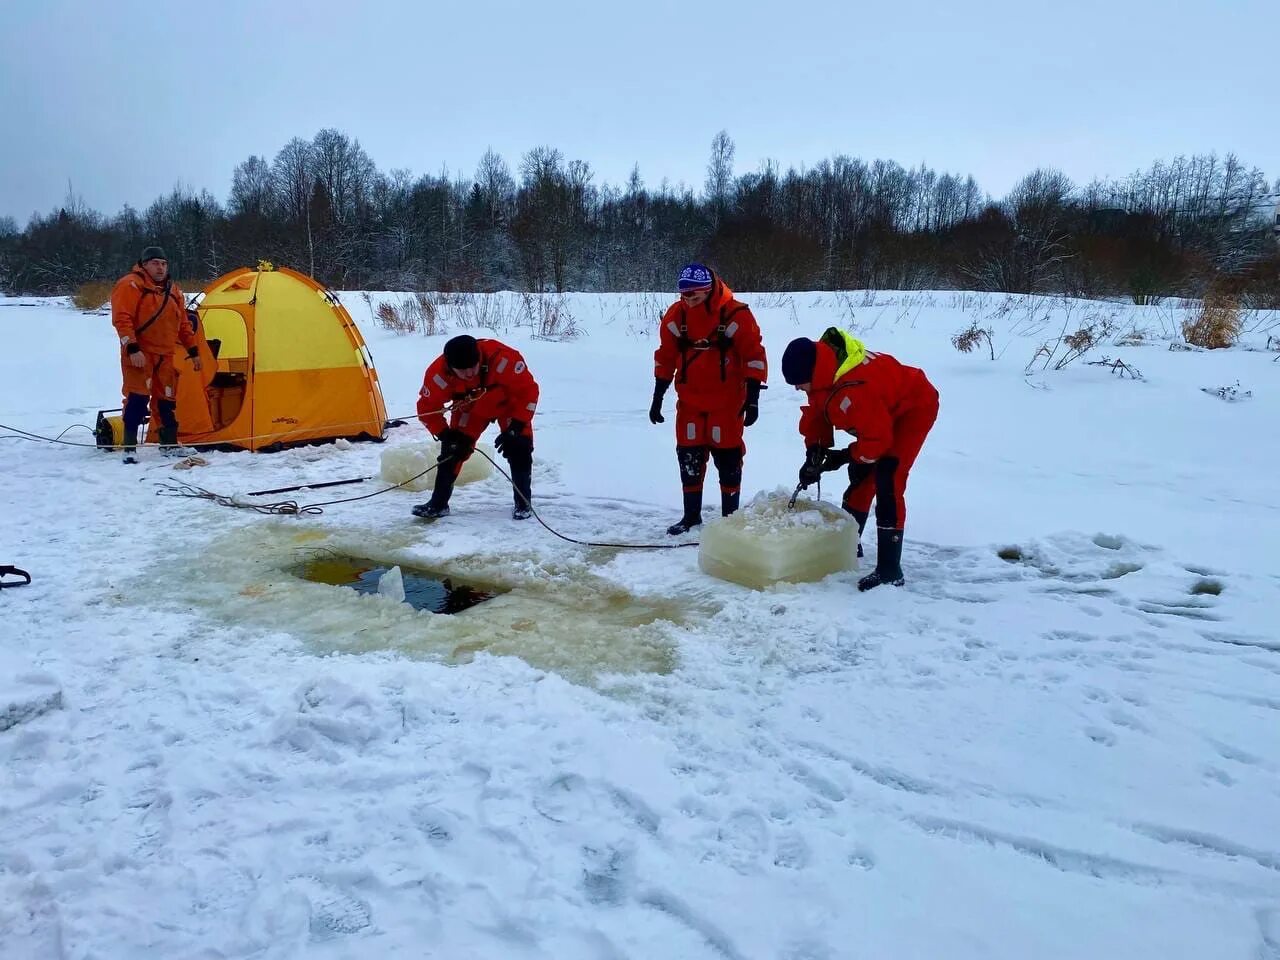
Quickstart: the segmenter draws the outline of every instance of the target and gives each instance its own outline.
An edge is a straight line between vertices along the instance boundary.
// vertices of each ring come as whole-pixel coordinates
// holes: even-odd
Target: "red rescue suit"
[[[701,304],[689,308],[680,300],[668,308],[661,321],[659,345],[654,355],[656,379],[674,381],[677,398],[677,446],[709,446],[718,450],[742,446],[742,421],[740,412],[746,397],[746,380],[751,379],[764,383],[767,379],[767,363],[759,327],[748,306],[735,299],[732,292],[716,274],[710,296]]]
[[[427,368],[417,403],[418,418],[436,439],[449,427],[466,434],[474,443],[495,420],[503,431],[513,418],[524,421],[526,434],[532,439],[532,423],[539,397],[539,387],[520,352],[497,340],[479,338],[480,366],[478,375],[468,380],[457,377],[441,355]]]
[[[801,414],[800,429],[807,446],[832,447],[836,428],[854,434],[854,442],[848,447],[850,484],[844,495],[844,507],[864,525],[873,497],[876,502],[877,527],[902,530],[906,519],[905,491],[909,472],[939,412],[939,394],[922,370],[902,364],[889,354],[867,351],[856,337],[833,328],[818,341],[811,388]]]
[[[742,410],[748,395],[746,381],[765,382],[769,371],[759,327],[749,308],[738,300],[718,275],[713,274],[712,290],[705,301],[692,307],[679,300],[670,306],[661,320],[659,345],[654,355],[656,380],[674,382],[676,394],[676,438],[684,492],[701,492],[708,452],[715,451],[723,496],[737,497],[741,481],[742,457],[745,453]]]

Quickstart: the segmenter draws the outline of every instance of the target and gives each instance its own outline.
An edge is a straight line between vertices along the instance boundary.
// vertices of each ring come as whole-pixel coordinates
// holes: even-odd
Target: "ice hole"
[[[390,566],[353,557],[323,556],[311,560],[292,571],[296,576],[312,582],[349,587],[362,594],[375,595],[387,593],[379,589],[383,577],[398,569],[403,583],[403,600],[415,609],[440,614],[455,614],[497,596],[502,590],[495,586],[482,587],[469,584],[442,573],[394,565]]]
[[[502,551],[435,558],[424,554],[414,529],[309,529],[294,522],[260,524],[228,531],[187,562],[165,562],[140,573],[138,584],[124,587],[122,597],[141,593],[144,582],[184,610],[199,609],[209,621],[227,624],[254,642],[295,643],[318,656],[390,652],[452,665],[468,664],[482,654],[517,657],[536,668],[553,671],[574,682],[615,687],[617,676],[670,673],[678,666],[677,630],[713,616],[719,607],[712,597],[692,592],[645,595],[597,573],[586,560]],[[452,601],[473,603],[446,616],[399,601],[398,590],[388,590],[386,579],[398,566],[406,600],[419,586],[414,580],[448,581]],[[298,576],[309,567],[341,585]],[[218,631],[211,631],[209,643],[226,642]],[[490,596],[475,604],[476,592]],[[199,636],[188,649],[198,649]]]
[[[841,509],[825,502],[802,498],[792,508],[788,490],[760,494],[738,512],[707,525],[700,539],[699,566],[705,573],[755,589],[762,589],[778,582],[802,582],[819,580],[833,573],[857,568],[857,525]]]

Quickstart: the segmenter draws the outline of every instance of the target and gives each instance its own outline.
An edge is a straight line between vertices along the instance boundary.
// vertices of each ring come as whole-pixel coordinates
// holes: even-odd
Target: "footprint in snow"
[[[869,848],[859,845],[854,848],[847,857],[847,861],[850,865],[862,870],[868,871],[874,869],[876,865],[876,859],[873,853]]]
[[[762,816],[753,810],[740,810],[732,815],[719,826],[715,836],[716,846],[706,854],[706,858],[720,861],[740,872],[745,872],[755,866],[770,846],[770,831]]]
[[[1102,745],[1110,747],[1116,745],[1117,739],[1114,733],[1098,727],[1091,726],[1085,728],[1085,732],[1089,739]]]
[[[371,908],[368,903],[336,885],[312,876],[299,876],[290,881],[290,886],[307,898],[310,913],[309,930],[312,941],[324,941],[353,934],[370,926],[372,922]]]
[[[1225,771],[1213,766],[1206,766],[1203,771],[1204,779],[1229,787],[1234,785],[1236,781],[1230,774]]]
[[[634,853],[629,850],[609,846],[602,848],[582,847],[582,853],[584,862],[581,886],[589,902],[603,906],[619,906],[625,902],[634,884]]]
[[[535,792],[532,802],[535,809],[545,818],[557,823],[575,823],[597,814],[598,800],[592,787],[582,776],[567,772],[548,781]]]
[[[428,843],[441,848],[453,841],[457,831],[456,819],[450,812],[428,804],[422,804],[413,808],[410,813],[411,819]]]
[[[811,848],[802,835],[795,831],[788,831],[779,836],[776,843],[773,862],[775,866],[795,870],[805,869],[811,861]]]

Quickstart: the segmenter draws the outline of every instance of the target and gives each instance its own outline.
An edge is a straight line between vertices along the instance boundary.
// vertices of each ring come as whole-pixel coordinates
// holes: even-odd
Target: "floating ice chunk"
[[[46,672],[33,669],[30,663],[14,654],[0,651],[0,732],[4,731],[54,710],[62,707],[62,691],[56,678]]]
[[[390,569],[379,578],[377,590],[378,594],[396,602],[404,602],[406,598],[402,572],[398,564]]]
[[[699,547],[699,566],[707,574],[759,590],[779,581],[798,582],[819,580],[832,573],[857,568],[857,526],[848,515],[834,505],[801,497],[792,509],[787,508],[791,492],[779,489],[770,493],[761,493],[742,509],[729,517],[711,522],[704,528]]]
[[[433,439],[425,442],[399,445],[386,450],[381,454],[380,478],[388,483],[397,484],[409,481],[401,489],[412,491],[424,491],[433,489],[436,471],[432,471],[424,476],[418,476],[436,463],[440,445]],[[492,473],[492,464],[481,454],[481,450],[492,458],[496,453],[490,445],[482,443],[464,465],[455,485],[463,485],[485,479]]]

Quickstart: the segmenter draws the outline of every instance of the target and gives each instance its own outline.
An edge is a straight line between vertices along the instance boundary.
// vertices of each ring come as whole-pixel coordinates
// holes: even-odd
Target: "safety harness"
[[[677,345],[680,349],[679,382],[686,383],[688,367],[702,355],[714,347],[720,352],[720,378],[722,382],[726,381],[727,360],[738,326],[732,319],[737,313],[747,309],[746,305],[739,303],[731,310],[726,310],[726,305],[721,305],[719,321],[713,335],[695,340],[688,336],[687,313],[685,306],[681,303],[681,317],[676,338]],[[688,351],[694,351],[691,359],[688,355]]]
[[[136,343],[143,332],[153,324],[165,310],[171,294],[171,280],[166,279],[163,289],[159,291],[160,299],[160,305],[156,311],[149,319],[134,330],[134,339]],[[143,289],[143,296],[153,293],[152,289]]]

